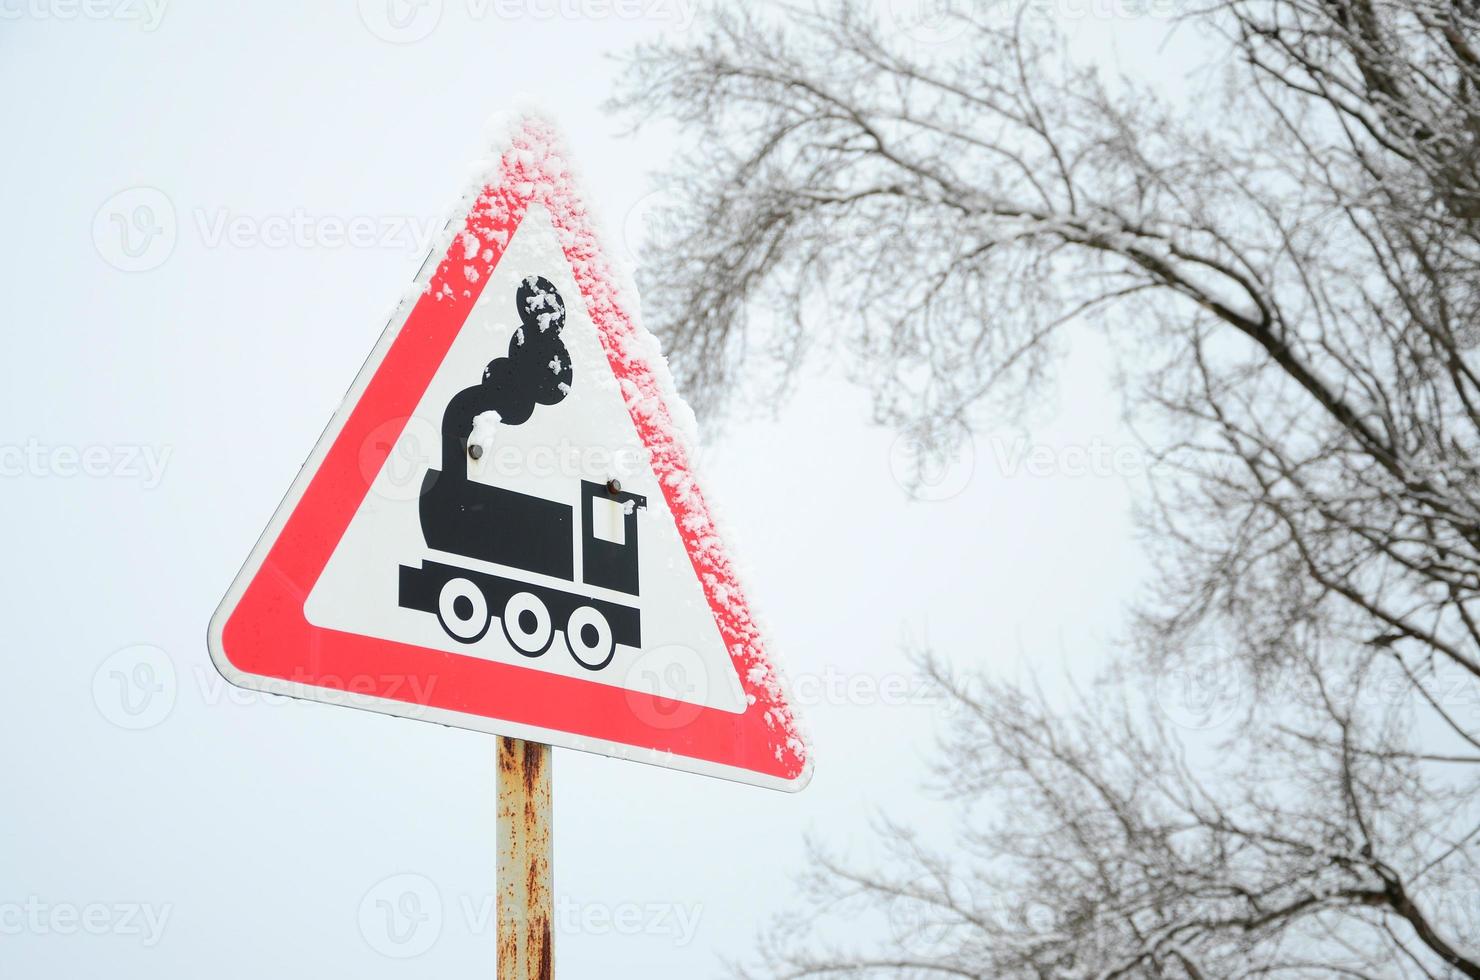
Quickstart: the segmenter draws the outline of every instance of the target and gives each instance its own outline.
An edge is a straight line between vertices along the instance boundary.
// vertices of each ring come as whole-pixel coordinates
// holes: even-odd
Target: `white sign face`
[[[573,522],[553,529],[538,541],[540,552],[559,551],[571,559],[572,579],[522,568],[516,555],[432,553],[424,537],[420,507],[436,507],[439,492],[464,477],[439,475],[424,497],[421,490],[429,472],[439,469],[442,413],[458,392],[481,383],[487,364],[504,355],[521,324],[515,309],[520,287],[537,276],[553,286],[558,297],[579,297],[545,207],[531,205],[504,254],[308,598],[304,612],[312,625],[507,663],[624,688],[651,689],[650,672],[662,678],[666,667],[641,652],[675,647],[691,651],[701,668],[684,691],[666,692],[704,706],[735,713],[746,706],[739,678],[590,319],[578,303],[566,304],[558,353],[541,354],[533,369],[551,373],[548,364],[557,359],[572,370],[567,394],[554,405],[537,405],[528,420],[516,426],[468,416],[479,458],[460,451],[457,462],[469,481],[560,504],[549,512]],[[566,629],[566,617],[551,623],[550,649],[532,657],[513,642],[500,621],[471,643],[436,615],[401,603],[397,565],[408,567],[400,576],[424,575],[424,559],[526,584],[538,597],[540,589],[598,597],[638,613],[642,640],[592,652]],[[595,584],[585,575],[583,539],[589,533],[593,547],[629,550],[635,558],[637,593]],[[442,520],[455,521],[458,509],[479,498],[475,485],[447,495]],[[497,533],[497,499],[488,501],[490,514],[462,509],[461,514]],[[483,527],[460,529],[464,540],[475,541]],[[583,487],[592,482],[604,491],[583,500]],[[615,479],[621,501],[604,488]],[[634,525],[630,542],[624,537],[627,523]]]
[[[654,344],[632,318],[597,249],[549,126],[526,119],[413,306],[392,322],[211,623],[212,657],[229,680],[245,686],[610,754],[780,788],[799,789],[810,773],[805,748],[688,463],[688,442],[668,410],[677,401]]]

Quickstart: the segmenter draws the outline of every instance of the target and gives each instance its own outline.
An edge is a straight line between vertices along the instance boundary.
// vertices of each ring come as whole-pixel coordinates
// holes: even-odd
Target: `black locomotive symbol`
[[[555,405],[567,397],[574,379],[570,355],[560,337],[565,323],[565,305],[549,280],[531,275],[516,289],[516,305],[522,324],[512,335],[506,355],[489,362],[480,383],[460,391],[446,406],[441,425],[442,469],[427,471],[419,500],[420,521],[427,547],[449,555],[574,582],[573,508],[565,503],[521,493],[468,478],[468,458],[477,458],[480,446],[468,447],[477,416],[492,410],[503,426],[526,423],[539,405]],[[510,645],[524,656],[539,657],[551,647],[558,626],[574,659],[586,669],[599,670],[611,663],[616,645],[641,646],[639,610],[622,603],[580,595],[522,578],[425,559],[419,568],[399,567],[399,606],[435,614],[444,630],[455,640],[471,644],[484,637],[496,616]],[[581,480],[581,576],[583,583],[636,597],[639,593],[637,508],[646,508],[646,497],[621,490],[615,485]],[[609,509],[612,502],[621,509],[621,529],[597,536],[597,506]]]

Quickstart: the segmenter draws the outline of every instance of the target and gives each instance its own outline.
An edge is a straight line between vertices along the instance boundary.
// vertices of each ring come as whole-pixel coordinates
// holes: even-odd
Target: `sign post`
[[[553,974],[553,859],[551,769],[552,753],[550,745],[502,736],[498,739],[497,848],[497,980],[550,980]]]

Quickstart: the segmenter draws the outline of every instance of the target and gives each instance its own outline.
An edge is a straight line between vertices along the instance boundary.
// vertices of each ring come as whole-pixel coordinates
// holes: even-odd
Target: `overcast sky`
[[[535,96],[561,122],[612,250],[640,260],[642,215],[672,150],[662,129],[632,141],[602,108],[617,69],[606,56],[657,32],[685,30],[697,12],[690,0],[636,0],[601,18],[605,4],[442,1],[416,8],[343,0],[325,4],[0,0],[5,347],[0,362],[0,490],[5,508],[3,758],[0,762],[0,975],[7,977],[488,977],[493,969],[494,766],[492,737],[320,704],[277,701],[229,689],[209,664],[205,624],[412,278],[484,144],[485,119],[521,94]],[[1131,483],[1141,460],[1121,423],[1102,342],[1081,333],[1030,433],[992,426],[916,500],[899,481],[909,448],[869,423],[866,397],[824,372],[778,414],[733,424],[704,453],[709,490],[721,505],[814,747],[815,779],[794,796],[560,750],[555,756],[557,967],[567,977],[709,976],[747,954],[759,926],[795,911],[793,879],[808,834],[863,860],[876,849],[869,822],[878,810],[914,822],[928,838],[949,833],[949,813],[919,792],[940,713],[922,698],[904,648],[926,643],[964,665],[1093,669],[1113,641],[1144,564],[1130,528]],[[1070,18],[1090,47],[1176,82],[1187,68],[1156,47],[1167,26],[1155,17]],[[929,45],[933,26],[900,3],[901,26]],[[376,233],[354,244],[333,230],[356,220]],[[410,913],[400,934],[384,912]]]

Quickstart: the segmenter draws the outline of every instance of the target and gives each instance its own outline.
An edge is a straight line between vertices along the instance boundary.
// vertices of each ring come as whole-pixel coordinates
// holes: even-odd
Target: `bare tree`
[[[970,685],[930,663],[962,715],[941,789],[960,800],[967,819],[950,853],[932,854],[895,826],[896,860],[862,871],[820,854],[813,884],[827,908],[914,909],[929,941],[825,942],[812,926],[773,933],[767,967],[782,976],[943,975],[993,977],[1480,976],[1475,849],[1480,838],[1477,590],[1480,586],[1480,383],[1473,350],[1480,333],[1480,4],[1432,0],[1222,0],[1183,18],[1216,56],[1205,84],[1174,104],[1134,77],[1109,79],[1075,60],[1044,14],[987,3],[957,8],[959,34],[938,46],[913,45],[863,4],[718,15],[696,36],[635,51],[621,107],[662,105],[694,139],[673,177],[692,206],[677,215],[641,285],[682,381],[712,414],[737,392],[781,395],[814,348],[836,352],[873,393],[878,417],[940,447],[985,415],[1010,412],[1049,377],[1066,324],[1095,322],[1124,357],[1127,402],[1157,461],[1143,521],[1161,573],[1138,615],[1133,665],[1149,677],[1221,667],[1195,651],[1231,650],[1250,698],[1237,733],[1208,761],[1130,688],[1055,710],[1043,695],[997,684]]]

